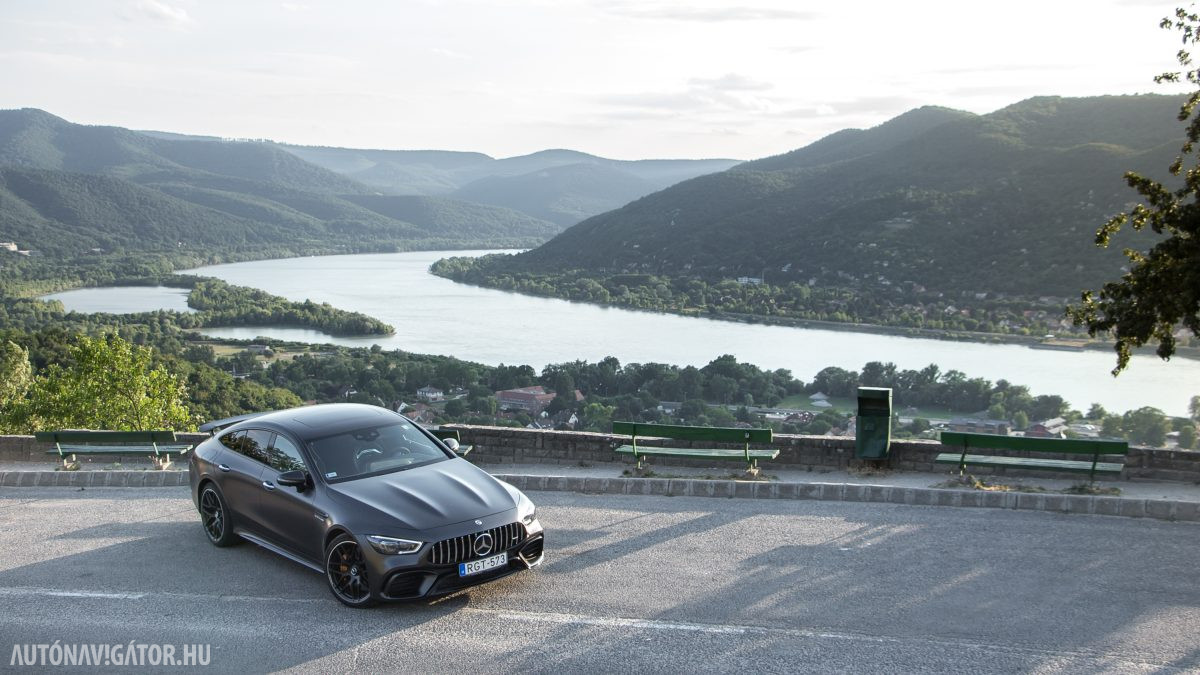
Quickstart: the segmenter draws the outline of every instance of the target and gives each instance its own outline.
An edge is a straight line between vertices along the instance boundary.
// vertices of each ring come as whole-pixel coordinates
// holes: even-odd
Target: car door
[[[234,431],[222,435],[219,439],[225,449],[217,458],[217,470],[213,476],[217,483],[233,516],[235,527],[257,532],[260,528],[255,514],[262,489],[260,479],[266,464],[248,455],[246,431]],[[251,447],[249,452],[257,452],[257,448]],[[265,461],[265,452],[262,457]]]
[[[268,465],[261,476],[261,482],[264,489],[259,502],[259,511],[262,522],[273,542],[313,561],[321,561],[323,556],[323,542],[325,514],[314,506],[315,488],[311,483],[302,490],[277,484],[278,475],[286,471],[301,470],[311,475],[311,469],[307,466],[297,443],[285,435],[276,433],[267,452]]]

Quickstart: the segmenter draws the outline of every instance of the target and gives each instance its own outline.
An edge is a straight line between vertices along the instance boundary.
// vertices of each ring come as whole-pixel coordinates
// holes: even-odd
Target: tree
[[[1200,396],[1194,396],[1190,399],[1188,411],[1191,417],[1194,421],[1200,422]]]
[[[1012,420],[1014,429],[1023,430],[1029,427],[1029,416],[1023,411],[1017,411],[1013,416]]]
[[[589,403],[584,406],[582,413],[582,420],[586,430],[607,432],[611,431],[612,417],[616,407],[606,405],[599,403]]]
[[[1197,437],[1195,425],[1188,424],[1179,430],[1178,443],[1178,447],[1181,449],[1190,449],[1194,447]]]
[[[16,431],[20,424],[19,419],[26,393],[33,380],[28,351],[9,340],[0,345],[0,432]]]
[[[185,402],[187,397],[183,383],[163,366],[153,364],[153,352],[148,348],[136,346],[116,336],[96,338],[81,337],[70,351],[70,365],[51,364],[31,385],[25,407],[26,427],[33,429],[81,428],[86,429],[133,430],[169,429],[184,430],[195,428]]]
[[[1170,431],[1170,421],[1161,410],[1151,407],[1143,407],[1136,410],[1125,412],[1122,421],[1122,428],[1126,436],[1131,443],[1148,447],[1161,447],[1165,445],[1167,435]]]
[[[1092,403],[1085,417],[1089,420],[1094,421],[1102,421],[1108,414],[1105,408],[1100,403]]]
[[[32,367],[29,360],[29,354],[27,350],[9,340],[0,345],[0,408],[5,408],[23,398],[32,381]]]
[[[454,418],[462,417],[467,411],[467,405],[462,399],[453,399],[445,403],[444,412],[447,417]]]
[[[1122,423],[1122,418],[1115,415],[1111,415],[1103,418],[1102,423],[1101,435],[1106,438],[1120,438],[1124,437],[1121,427]]]
[[[1116,375],[1126,368],[1133,348],[1156,340],[1158,357],[1169,359],[1175,352],[1174,328],[1180,323],[1196,336],[1200,336],[1200,267],[1195,261],[1200,258],[1200,163],[1192,158],[1196,143],[1200,140],[1200,115],[1196,114],[1200,98],[1200,68],[1195,67],[1187,46],[1200,42],[1200,15],[1179,8],[1173,17],[1164,18],[1160,26],[1181,31],[1183,47],[1176,53],[1182,71],[1164,73],[1154,78],[1157,83],[1186,81],[1195,88],[1180,108],[1178,119],[1186,124],[1186,139],[1169,170],[1172,176],[1183,176],[1183,186],[1173,190],[1156,181],[1133,172],[1125,173],[1126,182],[1139,193],[1145,202],[1113,217],[1096,233],[1095,244],[1106,248],[1114,235],[1128,222],[1136,232],[1148,227],[1155,233],[1164,236],[1146,254],[1129,248],[1125,252],[1131,268],[1120,280],[1104,284],[1098,295],[1089,290],[1082,293],[1080,305],[1067,307],[1067,313],[1076,325],[1084,325],[1091,336],[1110,332],[1115,339],[1117,363],[1112,372]]]

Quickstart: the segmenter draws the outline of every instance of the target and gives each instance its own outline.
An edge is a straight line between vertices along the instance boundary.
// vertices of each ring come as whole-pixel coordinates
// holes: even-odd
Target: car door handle
[[[263,481],[261,486],[269,491],[274,491],[277,487],[272,483],[267,481]]]
[[[229,472],[231,469],[231,467],[227,465],[223,464],[218,464],[218,469],[222,471],[223,472]]]

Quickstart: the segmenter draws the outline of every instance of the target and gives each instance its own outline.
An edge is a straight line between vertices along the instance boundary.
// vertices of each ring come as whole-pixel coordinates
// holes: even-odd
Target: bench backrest
[[[748,428],[696,427],[685,426],[613,421],[613,433],[635,437],[644,436],[668,438],[683,440],[735,443],[772,443],[773,433],[772,429]]]
[[[1085,439],[1063,439],[982,434],[959,432],[942,432],[940,437],[942,445],[1012,450],[1019,451],[1056,453],[1118,455],[1128,454],[1128,443],[1124,441]]]
[[[434,436],[442,440],[451,439],[462,442],[458,429],[427,429],[428,432]]]
[[[133,443],[172,443],[176,440],[174,431],[166,430],[136,431],[120,431],[100,430],[96,431],[76,430],[60,430],[62,431],[35,432],[35,439],[42,442],[59,443],[108,444]]]

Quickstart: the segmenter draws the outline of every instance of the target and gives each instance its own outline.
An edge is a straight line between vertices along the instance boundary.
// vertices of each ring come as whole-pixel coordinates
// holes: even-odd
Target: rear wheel
[[[226,547],[235,543],[240,539],[233,533],[228,514],[228,510],[223,498],[212,484],[207,484],[201,491],[199,502],[199,507],[203,528],[210,542],[214,545],[220,547]]]
[[[366,607],[376,604],[375,600],[371,597],[366,562],[362,552],[355,538],[348,534],[342,534],[333,540],[326,549],[325,562],[327,580],[331,591],[338,600],[348,606],[358,608]]]

